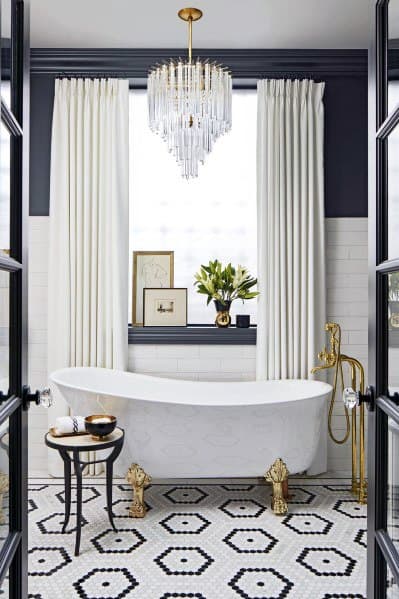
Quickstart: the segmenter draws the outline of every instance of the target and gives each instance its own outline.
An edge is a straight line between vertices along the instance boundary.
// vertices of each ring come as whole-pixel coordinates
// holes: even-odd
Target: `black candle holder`
[[[249,328],[250,326],[250,315],[244,314],[246,315],[236,315],[236,327],[239,328]]]

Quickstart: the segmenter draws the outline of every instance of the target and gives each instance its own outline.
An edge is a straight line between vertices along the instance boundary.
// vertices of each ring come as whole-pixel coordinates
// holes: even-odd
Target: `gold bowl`
[[[94,440],[102,440],[110,434],[112,433],[116,426],[117,420],[115,416],[103,414],[99,414],[95,415],[90,415],[85,418],[85,427],[87,432],[91,435]]]

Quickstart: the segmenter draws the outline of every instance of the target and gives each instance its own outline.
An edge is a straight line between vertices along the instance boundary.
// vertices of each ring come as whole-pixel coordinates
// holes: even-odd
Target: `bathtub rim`
[[[67,367],[52,372],[49,376],[49,380],[58,386],[62,394],[62,388],[126,400],[186,406],[209,407],[223,407],[227,408],[240,407],[253,407],[267,405],[281,405],[294,402],[316,399],[326,399],[332,391],[332,386],[327,382],[308,379],[275,379],[263,381],[231,381],[227,380],[209,381],[196,381],[156,376],[145,373],[138,373],[98,367]],[[187,385],[188,390],[194,388],[205,390],[201,397],[201,401],[193,401],[188,392],[181,398],[177,392],[175,398],[149,397],[140,397],[139,391],[136,395],[113,391],[90,388],[86,385],[66,382],[59,377],[64,373],[72,371],[107,371],[115,374],[119,373],[126,377],[138,377],[143,381],[153,381],[182,388]],[[288,383],[293,385],[297,383],[304,384],[310,390],[304,396],[271,398],[269,396],[265,399],[241,392],[237,401],[228,401],[229,393],[225,394],[224,402],[219,395],[212,393],[213,401],[205,399],[210,396],[209,390],[219,385],[241,387],[244,391],[260,385],[270,386],[274,384],[283,385]],[[315,388],[310,392],[311,387]]]

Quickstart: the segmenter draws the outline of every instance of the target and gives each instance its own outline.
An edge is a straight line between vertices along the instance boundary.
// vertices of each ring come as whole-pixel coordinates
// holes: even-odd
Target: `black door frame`
[[[397,585],[399,585],[399,555],[387,531],[388,449],[388,417],[399,423],[399,408],[396,401],[388,395],[388,294],[387,275],[399,270],[399,257],[388,261],[388,138],[399,122],[399,106],[388,116],[388,12],[389,0],[377,0],[375,4],[375,28],[369,54],[369,378],[375,388],[376,399],[375,408],[368,416],[368,468],[369,474],[368,519],[367,599],[385,599],[387,589],[387,564],[390,569]]]
[[[10,255],[0,254],[0,270],[9,272],[9,391],[0,404],[0,424],[9,418],[9,533],[0,552],[0,586],[8,574],[9,598],[22,599],[28,597],[28,502],[27,498],[28,450],[28,431],[27,412],[22,399],[22,387],[27,381],[27,238],[29,191],[29,0],[11,0],[11,44],[2,48],[2,60],[9,51],[8,61],[1,60],[1,77],[10,81],[10,106],[1,98],[1,120],[10,136]]]

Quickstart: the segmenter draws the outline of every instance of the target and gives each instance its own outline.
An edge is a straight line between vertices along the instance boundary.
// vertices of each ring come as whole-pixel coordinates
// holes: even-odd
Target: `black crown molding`
[[[278,50],[266,49],[197,49],[194,56],[202,56],[224,64],[230,68],[235,79],[247,79],[273,77],[302,77],[306,76],[315,78],[330,77],[363,77],[367,75],[367,67],[368,55],[367,50],[359,49],[328,50],[324,49],[293,50],[287,49]],[[31,48],[31,74],[48,74],[56,76],[103,76],[109,74],[132,78],[146,78],[150,66],[167,60],[171,57],[186,56],[187,49],[125,49]]]

